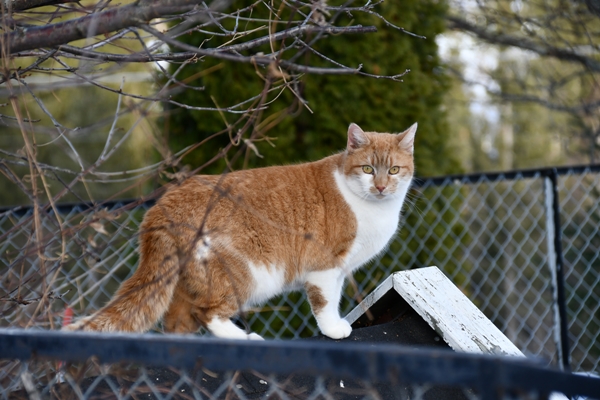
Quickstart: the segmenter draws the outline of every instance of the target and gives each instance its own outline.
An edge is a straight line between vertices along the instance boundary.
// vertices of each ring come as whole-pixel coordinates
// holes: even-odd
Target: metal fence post
[[[553,305],[555,321],[554,335],[559,359],[559,366],[566,371],[570,371],[570,349],[568,335],[566,304],[564,285],[563,260],[561,237],[560,213],[558,191],[558,177],[557,170],[554,168],[547,171],[544,177],[545,209],[546,217],[548,256],[548,260],[552,277],[553,299]]]

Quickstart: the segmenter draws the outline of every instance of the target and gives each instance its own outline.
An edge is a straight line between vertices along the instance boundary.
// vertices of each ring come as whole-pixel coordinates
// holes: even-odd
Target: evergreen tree
[[[265,158],[260,158],[250,149],[233,164],[233,168],[252,167],[315,160],[345,148],[346,128],[350,122],[356,122],[366,130],[400,132],[416,121],[419,125],[416,142],[417,173],[421,176],[456,172],[458,164],[449,149],[446,124],[441,105],[447,82],[439,67],[435,38],[444,28],[443,18],[446,8],[445,2],[412,0],[401,4],[389,2],[379,5],[377,11],[392,23],[427,38],[422,40],[386,26],[381,19],[365,14],[341,15],[336,24],[342,26],[349,24],[376,25],[378,33],[358,35],[342,35],[321,40],[314,45],[315,50],[340,63],[353,68],[363,65],[363,72],[381,75],[396,75],[410,68],[410,73],[403,77],[403,82],[359,76],[335,75],[305,75],[293,94],[290,90],[269,94],[269,100],[279,96],[264,113],[261,121],[252,122],[260,133],[277,138],[256,143],[258,151]],[[183,80],[208,71],[202,78],[192,83],[205,87],[203,91],[184,90],[174,98],[177,102],[206,107],[231,106],[261,93],[268,70],[221,60],[207,60],[184,67]],[[166,128],[170,135],[170,142],[175,150],[200,141],[218,132],[235,123],[240,115],[205,111],[172,110]],[[195,168],[202,165],[230,143],[231,134],[223,133],[203,144],[184,161]],[[333,65],[313,54],[308,54],[303,61],[316,66],[330,67]],[[253,17],[269,18],[269,10],[258,7],[253,12]],[[225,166],[224,160],[203,171],[214,173],[221,172]],[[206,39],[205,35],[189,36],[189,43],[197,46]],[[228,39],[215,37],[210,39],[213,46]],[[313,113],[303,106],[296,95],[306,100]],[[224,27],[232,29],[235,21],[224,21]],[[271,48],[267,45],[259,51],[269,52]],[[235,132],[241,127],[238,123],[230,132]],[[311,37],[305,37],[304,42],[310,42]],[[276,125],[267,135],[266,130]]]

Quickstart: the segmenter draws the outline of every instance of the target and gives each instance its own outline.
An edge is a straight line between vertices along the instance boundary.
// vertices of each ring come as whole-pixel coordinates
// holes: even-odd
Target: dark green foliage
[[[262,120],[284,113],[289,105],[295,116],[286,115],[268,135],[276,138],[274,147],[265,141],[256,143],[263,160],[249,152],[248,167],[290,163],[318,159],[343,149],[346,141],[346,128],[350,122],[356,122],[366,130],[400,132],[416,121],[419,125],[416,147],[417,170],[419,175],[438,175],[456,171],[458,165],[453,154],[447,154],[448,141],[444,115],[441,109],[442,96],[447,87],[446,77],[440,72],[435,36],[444,29],[443,17],[446,7],[445,2],[412,0],[407,2],[385,2],[375,10],[392,23],[428,38],[422,39],[412,37],[387,26],[375,16],[355,13],[352,19],[344,13],[335,24],[342,26],[351,24],[376,25],[378,33],[355,35],[341,35],[322,39],[314,46],[317,51],[353,69],[362,64],[364,72],[382,75],[395,75],[410,69],[403,82],[359,76],[337,75],[306,75],[297,89],[315,114],[301,106],[290,90],[286,90],[264,114]],[[267,75],[266,69],[230,62],[206,60],[187,66],[178,78],[184,79],[217,65],[219,69],[189,83],[205,87],[204,91],[185,90],[173,98],[178,102],[205,107],[230,106],[261,93],[265,82],[258,74]],[[170,135],[170,142],[176,150],[192,143],[196,143],[225,128],[223,117],[231,124],[239,119],[239,114],[219,114],[213,111],[188,111],[177,109],[171,114],[167,128]],[[195,167],[202,165],[229,143],[229,135],[225,133],[211,140],[192,153],[185,161]],[[335,67],[330,63],[310,53],[299,61],[315,66]],[[252,16],[268,18],[267,9],[256,6]],[[199,45],[205,36],[189,36],[190,44]],[[204,171],[220,173],[225,164],[220,163]],[[211,47],[223,42],[222,38],[213,38],[208,42]],[[270,52],[269,46],[254,51]],[[242,158],[233,167],[242,168]],[[229,21],[223,25],[232,28],[234,21]],[[238,124],[233,130],[234,134],[242,125]],[[268,95],[273,99],[279,92]],[[304,41],[309,42],[312,37],[305,37]]]

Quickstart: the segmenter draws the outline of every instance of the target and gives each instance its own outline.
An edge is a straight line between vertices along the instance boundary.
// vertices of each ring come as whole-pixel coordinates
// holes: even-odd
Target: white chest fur
[[[344,176],[335,170],[334,176],[338,188],[357,218],[357,233],[356,238],[345,260],[345,267],[350,272],[355,270],[374,258],[385,249],[398,228],[401,210],[410,182],[399,186],[398,191],[393,198],[378,201],[361,198],[350,189]]]

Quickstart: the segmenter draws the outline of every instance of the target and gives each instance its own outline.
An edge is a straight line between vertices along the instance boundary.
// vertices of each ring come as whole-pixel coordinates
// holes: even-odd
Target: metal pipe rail
[[[234,341],[192,336],[137,334],[100,334],[96,333],[2,329],[0,333],[0,359],[75,361],[83,361],[95,356],[101,363],[132,362],[152,366],[176,367],[191,370],[198,365],[214,370],[253,370],[267,374],[305,373],[362,379],[374,382],[385,382],[417,384],[438,384],[472,388],[478,391],[481,399],[499,399],[502,392],[535,391],[543,398],[554,392],[561,392],[567,395],[597,396],[600,392],[600,379],[576,375],[545,367],[537,360],[461,353],[439,350],[405,348],[400,346],[359,344],[348,342],[281,341]]]

